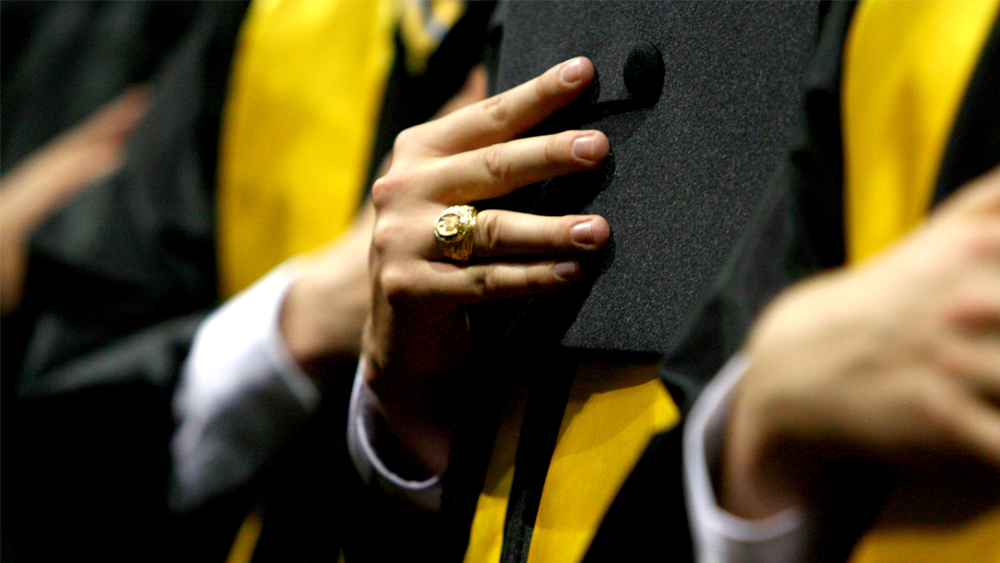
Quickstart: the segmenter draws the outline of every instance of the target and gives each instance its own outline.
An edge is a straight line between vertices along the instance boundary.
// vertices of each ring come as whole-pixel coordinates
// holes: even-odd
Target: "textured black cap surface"
[[[608,134],[613,155],[599,172],[551,180],[500,201],[484,203],[542,214],[597,213],[607,218],[613,231],[611,249],[587,271],[600,273],[589,289],[558,292],[515,306],[505,305],[501,315],[515,316],[515,330],[538,333],[566,331],[562,344],[584,348],[632,351],[664,351],[691,306],[714,275],[748,217],[787,142],[800,91],[801,74],[814,46],[817,20],[817,3],[695,2],[509,2],[506,6],[493,89],[503,91],[539,74],[556,63],[581,54],[592,58],[598,76],[590,94],[531,134],[570,128],[596,128]]]

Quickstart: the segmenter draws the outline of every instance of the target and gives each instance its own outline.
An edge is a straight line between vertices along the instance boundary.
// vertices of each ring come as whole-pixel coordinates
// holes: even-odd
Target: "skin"
[[[318,251],[297,259],[298,277],[289,289],[282,307],[279,325],[290,353],[307,374],[321,387],[325,386],[330,367],[353,361],[359,353],[361,331],[370,308],[370,285],[367,267],[367,256],[375,213],[369,202],[359,214],[351,228],[335,241]]]

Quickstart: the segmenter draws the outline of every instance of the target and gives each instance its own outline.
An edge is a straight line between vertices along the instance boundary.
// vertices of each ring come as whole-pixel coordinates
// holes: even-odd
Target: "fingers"
[[[484,210],[478,214],[476,224],[472,232],[473,241],[472,262],[497,258],[515,260],[530,256],[568,256],[596,251],[603,247],[610,238],[610,227],[604,218],[596,215],[573,215],[557,217],[541,216],[502,210]],[[384,223],[375,228],[374,242],[375,248],[392,248],[406,246],[424,259],[450,262],[427,227],[426,232],[403,225],[388,225]],[[434,220],[429,218],[417,224],[433,225]],[[404,241],[421,241],[409,245]]]
[[[487,210],[480,213],[473,233],[474,245],[472,262],[458,263],[445,259],[440,248],[429,236],[426,258],[379,269],[379,284],[392,304],[424,311],[435,308],[451,309],[467,304],[498,300],[547,292],[571,283],[583,272],[580,264],[571,256],[594,251],[602,247],[611,236],[607,221],[598,216],[545,217],[500,210]],[[405,229],[390,229],[392,237],[412,240],[416,233]],[[545,259],[525,259],[545,255]]]
[[[433,186],[431,197],[446,205],[458,204],[504,196],[518,188],[553,177],[590,170],[598,167],[609,153],[609,144],[605,134],[595,131],[568,131],[559,134],[515,140],[451,156],[438,161],[439,171],[435,176],[440,181]]]
[[[427,147],[441,154],[452,154],[483,147],[510,140],[537,125],[557,110],[577,99],[586,89],[594,77],[593,64],[586,58],[578,57],[557,65],[538,77],[508,91],[462,109],[448,116],[413,129],[414,134]]]
[[[425,311],[433,308],[436,304],[448,309],[463,305],[500,300],[548,292],[570,284],[582,271],[578,262],[574,260],[547,260],[538,262],[461,265],[448,262],[421,262],[412,272],[388,271],[380,281],[389,301],[398,307],[407,307],[417,310]]]
[[[145,115],[151,100],[152,90],[148,85],[139,85],[131,87],[89,117],[80,126],[81,133],[87,138],[124,138],[132,131],[135,126]]]
[[[955,290],[954,302],[945,314],[945,320],[952,328],[938,338],[935,345],[937,356],[948,370],[972,384],[979,394],[1000,398],[1000,266],[987,263],[969,269],[961,283]]]
[[[949,428],[955,438],[962,442],[970,450],[977,453],[994,465],[1000,467],[1000,415],[995,404],[974,398],[970,398],[956,406]]]
[[[593,251],[603,246],[610,236],[610,230],[606,221],[600,216],[578,216],[548,217],[505,211],[486,210],[480,213],[473,234],[474,238],[473,257],[484,258],[518,255],[558,255]]]

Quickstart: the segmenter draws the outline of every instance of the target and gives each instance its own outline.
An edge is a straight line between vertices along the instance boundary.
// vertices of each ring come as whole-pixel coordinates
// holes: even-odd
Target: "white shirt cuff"
[[[737,517],[719,507],[711,481],[710,467],[719,457],[724,428],[731,403],[733,389],[748,367],[748,362],[742,355],[735,355],[706,388],[692,410],[684,431],[683,459],[686,497],[695,547],[696,561],[702,563],[747,562],[788,562],[801,560],[805,555],[806,534],[801,511],[793,508],[762,520],[750,520]]]
[[[366,380],[367,362],[363,357],[359,362],[352,391],[348,421],[348,446],[354,464],[365,483],[407,505],[430,511],[437,511],[441,505],[442,488],[440,475],[436,475],[424,480],[412,480],[401,476],[387,467],[373,446],[373,443],[385,444],[386,440],[372,440],[381,425],[376,424],[376,417],[384,417],[384,412],[377,396],[369,387]]]
[[[233,298],[207,319],[198,330],[174,396],[173,410],[178,424],[172,440],[173,475],[171,502],[179,509],[191,508],[250,479],[289,436],[301,428],[319,403],[320,391],[292,358],[280,333],[279,319],[285,295],[296,277],[291,266],[287,264],[274,270],[251,287]]]

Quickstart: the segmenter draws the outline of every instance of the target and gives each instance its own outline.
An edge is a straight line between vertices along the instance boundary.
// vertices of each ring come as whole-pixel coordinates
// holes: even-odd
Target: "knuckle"
[[[483,213],[478,216],[475,232],[479,237],[478,243],[480,247],[476,250],[485,256],[490,256],[494,255],[500,250],[502,243],[502,226],[496,215],[492,213]]]
[[[496,273],[491,269],[485,269],[478,274],[472,277],[472,282],[471,293],[475,298],[480,299],[488,298],[496,286]]]
[[[378,275],[379,284],[386,299],[393,306],[400,306],[412,303],[417,294],[416,289],[420,286],[415,276],[405,268],[397,266],[387,266],[380,271]]]
[[[537,98],[541,100],[554,96],[558,93],[558,86],[560,82],[558,76],[558,69],[553,69],[535,80],[534,87]]]
[[[506,124],[510,117],[510,112],[509,105],[506,94],[499,94],[486,100],[483,106],[483,110],[487,117],[498,126],[502,126]]]
[[[420,135],[419,130],[419,126],[407,128],[398,134],[393,144],[393,153],[396,155],[404,155],[411,151],[418,141],[417,140]]]
[[[494,301],[502,299],[508,295],[509,291],[508,284],[505,280],[505,276],[501,270],[496,268],[488,268],[481,271],[474,281],[473,293],[478,300],[487,301]]]
[[[554,276],[551,269],[547,267],[535,268],[530,268],[526,267],[521,270],[523,286],[530,292],[542,290],[548,287]]]
[[[383,209],[391,198],[391,194],[394,190],[393,184],[394,180],[392,176],[387,175],[378,179],[373,183],[371,193],[372,203],[376,210]]]
[[[547,140],[544,147],[544,153],[545,161],[550,164],[560,163],[564,159],[565,151],[563,148],[565,144],[565,135],[557,135],[555,136],[550,136]]]
[[[385,255],[391,249],[398,234],[398,228],[390,221],[384,218],[379,218],[376,222],[372,234],[371,247],[376,254],[381,255]]]
[[[399,175],[390,173],[378,179],[373,183],[371,196],[372,202],[377,210],[385,208],[405,187],[403,179]]]
[[[421,181],[423,172],[415,167],[407,171],[392,171],[373,182],[371,198],[376,210],[383,210],[395,200],[414,189]]]
[[[558,248],[573,249],[575,245],[574,244],[571,232],[577,221],[572,217],[566,217],[559,221],[554,221],[549,224],[545,233],[546,239],[550,244]]]
[[[482,165],[489,176],[494,182],[502,184],[506,182],[510,175],[511,169],[511,165],[505,158],[504,149],[502,143],[488,147],[482,151]]]

